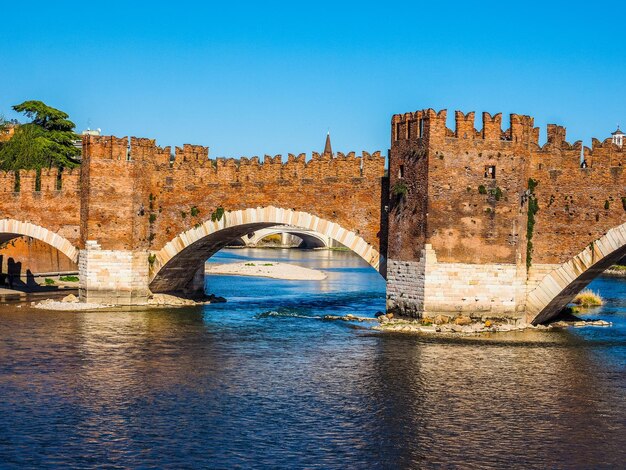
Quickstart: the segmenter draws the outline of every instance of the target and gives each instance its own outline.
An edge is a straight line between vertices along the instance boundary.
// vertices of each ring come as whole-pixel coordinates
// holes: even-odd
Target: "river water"
[[[287,261],[325,270],[329,275],[325,281],[294,282],[255,278],[210,276],[208,291],[229,298],[228,303],[193,308],[79,313],[45,312],[14,303],[0,307],[0,468],[408,468],[574,468],[623,467],[626,458],[626,280],[599,278],[593,285],[607,300],[607,304],[588,315],[614,322],[611,328],[588,327],[554,332],[528,331],[457,340],[376,333],[361,324],[321,320],[322,315],[351,313],[372,316],[384,307],[384,281],[355,255],[346,252],[244,249],[219,252],[211,261],[240,261],[253,258]]]

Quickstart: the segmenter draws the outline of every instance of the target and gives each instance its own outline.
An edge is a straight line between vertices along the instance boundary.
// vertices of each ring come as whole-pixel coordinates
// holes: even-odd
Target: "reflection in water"
[[[623,417],[626,410],[619,389],[607,388],[597,365],[588,360],[584,351],[570,346],[562,334],[547,333],[538,341],[537,332],[530,332],[528,342],[505,343],[495,342],[471,342],[421,343],[401,336],[379,344],[385,359],[376,364],[395,363],[394,368],[379,366],[379,387],[389,389],[391,394],[381,408],[396,410],[394,414],[384,419],[382,427],[393,438],[384,445],[395,446],[401,466],[435,465],[488,466],[501,467],[510,461],[527,466],[589,466],[616,463],[624,453],[614,436],[606,436],[607,427],[624,437]],[[623,422],[607,424],[607,418]]]
[[[615,322],[613,329],[588,328],[556,332],[527,331],[474,339],[445,340],[399,335],[380,335],[357,324],[321,321],[322,315],[350,313],[369,316],[384,308],[384,283],[378,274],[350,253],[240,250],[217,254],[218,261],[243,259],[261,253],[268,259],[289,260],[330,271],[324,283],[212,276],[207,281],[211,292],[228,297],[229,303],[194,308],[81,313],[43,312],[13,305],[0,307],[0,461],[3,467],[96,466],[160,468],[219,467],[415,468],[436,466],[558,468],[620,466],[626,457],[622,443],[626,434],[626,281],[601,279],[592,287],[610,298],[607,306],[590,314]]]

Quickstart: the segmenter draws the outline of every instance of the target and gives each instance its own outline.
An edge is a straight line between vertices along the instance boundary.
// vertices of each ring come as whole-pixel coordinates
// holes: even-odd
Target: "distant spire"
[[[328,132],[327,134],[324,151],[323,154],[326,155],[331,155],[333,154],[331,144],[330,137],[330,133]]]

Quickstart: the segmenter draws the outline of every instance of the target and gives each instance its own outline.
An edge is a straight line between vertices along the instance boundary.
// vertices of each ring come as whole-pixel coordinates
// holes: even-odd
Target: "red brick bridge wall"
[[[315,153],[307,163],[304,154],[289,156],[287,162],[282,162],[281,156],[265,156],[262,163],[257,157],[250,158],[209,160],[207,147],[187,145],[175,149],[175,160],[170,159],[171,149],[157,147],[154,140],[133,138],[124,138],[87,136],[84,143],[83,177],[90,182],[82,191],[82,240],[95,239],[106,249],[134,249],[157,250],[180,233],[207,219],[219,206],[228,211],[250,208],[272,206],[308,212],[337,223],[358,234],[371,244],[379,247],[381,179],[384,175],[384,158],[378,152],[357,157],[352,153],[345,155],[339,153],[333,158]]]
[[[16,174],[11,172],[0,175],[0,190],[6,194],[0,202],[0,214],[2,218],[31,223],[57,234],[76,248],[83,249],[87,240],[97,240],[103,250],[157,251],[178,235],[207,220],[220,207],[227,211],[271,206],[308,213],[337,224],[359,236],[378,250],[380,246],[381,206],[381,190],[385,159],[378,153],[322,155],[315,153],[307,163],[305,155],[289,155],[285,163],[280,156],[265,156],[261,163],[258,157],[208,160],[208,147],[188,145],[175,149],[173,160],[170,147],[160,148],[151,139],[85,136],[83,143],[84,159],[80,169],[58,173],[56,169],[42,171],[39,177],[35,171],[21,171],[16,185]],[[19,254],[14,247],[7,247],[6,255]],[[40,264],[31,266],[38,270],[54,268]],[[6,234],[1,241],[6,241],[19,234]],[[249,232],[249,228],[242,228],[242,236]]]
[[[520,202],[531,178],[538,183],[534,192],[539,206],[532,238],[533,250],[532,261],[538,263],[561,263],[571,258],[610,229],[626,222],[625,180],[626,148],[619,148],[608,139],[603,142],[593,139],[592,148],[583,147],[581,142],[569,143],[565,140],[565,127],[548,125],[546,144],[539,146],[539,129],[533,126],[533,118],[511,114],[511,127],[504,132],[501,128],[502,115],[483,113],[483,129],[474,129],[475,114],[455,112],[456,128],[452,130],[446,127],[446,111],[425,110],[393,117],[390,171],[390,187],[402,180],[414,187],[401,202],[394,203],[390,225],[389,256],[417,260],[426,241],[441,253],[439,260],[453,262],[515,262],[516,250],[525,258],[527,211]],[[496,178],[485,177],[485,169],[491,166],[496,168]],[[415,236],[420,243],[404,243]],[[403,179],[399,175],[401,164],[406,175]],[[502,193],[496,198],[498,187]]]

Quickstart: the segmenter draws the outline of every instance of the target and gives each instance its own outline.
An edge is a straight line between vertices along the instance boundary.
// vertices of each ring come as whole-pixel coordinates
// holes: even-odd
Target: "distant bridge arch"
[[[291,226],[276,226],[256,231],[242,237],[244,244],[250,246],[255,246],[260,243],[263,239],[269,236],[279,234],[286,234],[295,236],[302,240],[307,248],[320,248],[329,247],[332,242],[332,238],[313,230],[302,229],[302,228]]]
[[[68,257],[73,263],[78,263],[79,250],[67,239],[43,227],[31,223],[12,219],[6,218],[0,220],[0,244],[17,237],[24,236],[39,240],[50,245]]]
[[[217,221],[208,220],[197,227],[186,231],[178,235],[159,250],[153,253],[154,259],[150,269],[150,291],[161,292],[184,290],[193,282],[194,275],[203,268],[206,260],[233,240],[254,231],[278,225],[289,225],[317,232],[327,236],[349,248],[378,271],[381,259],[378,250],[355,233],[345,229],[339,225],[306,212],[279,208],[271,206],[225,212],[221,220]]]
[[[533,324],[538,324],[546,322],[554,318],[572,301],[576,294],[583,289],[595,278],[626,255],[626,223],[625,223],[610,230],[600,238],[590,244],[582,251],[568,261],[556,267],[543,278],[534,289],[529,292],[526,306],[527,320]]]

